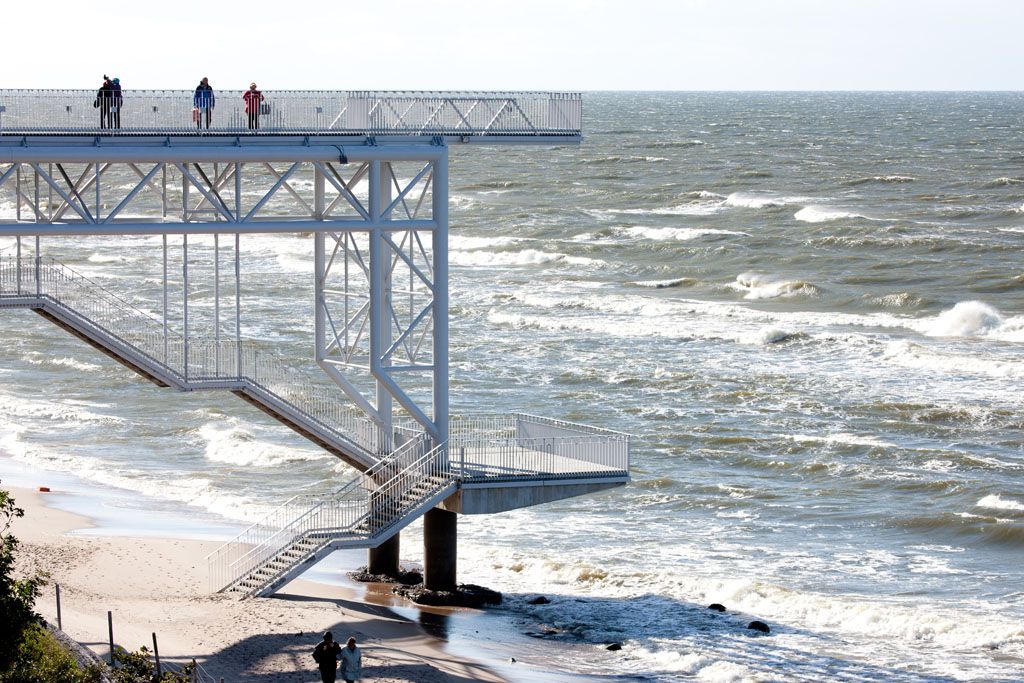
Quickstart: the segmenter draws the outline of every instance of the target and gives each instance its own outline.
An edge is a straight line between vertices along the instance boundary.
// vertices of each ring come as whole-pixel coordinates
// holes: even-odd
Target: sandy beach
[[[152,632],[157,634],[161,660],[183,663],[195,658],[211,676],[228,681],[320,681],[310,653],[323,632],[330,629],[341,640],[354,634],[364,651],[364,674],[368,680],[387,682],[506,681],[489,667],[453,652],[442,641],[426,633],[419,624],[386,607],[359,600],[354,590],[297,579],[275,597],[246,599],[209,593],[205,557],[218,542],[155,537],[110,536],[68,533],[95,526],[89,518],[47,505],[47,496],[60,495],[4,485],[27,514],[14,524],[14,532],[21,542],[20,569],[49,571],[51,582],[36,605],[39,612],[51,623],[56,623],[56,607],[52,583],[60,583],[63,631],[102,657],[109,656],[107,611],[112,611],[115,644],[130,650],[152,643]]]

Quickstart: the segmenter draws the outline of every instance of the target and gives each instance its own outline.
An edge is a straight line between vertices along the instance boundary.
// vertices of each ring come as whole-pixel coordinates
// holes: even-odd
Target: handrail
[[[97,134],[101,135],[241,133],[262,135],[267,133],[447,136],[580,136],[582,124],[582,98],[580,92],[496,91],[359,91],[301,90],[264,91],[262,101],[248,109],[241,89],[217,89],[211,107],[205,97],[197,102],[193,90],[120,90],[115,98],[91,89],[0,89],[0,134]],[[212,118],[205,119],[208,106]]]
[[[444,444],[432,449],[404,467],[381,485],[371,489],[372,483],[367,477],[359,477],[360,486],[351,489],[342,497],[335,499],[323,499],[300,513],[256,545],[218,572],[211,565],[211,580],[219,591],[248,576],[270,559],[275,557],[311,533],[338,535],[348,533],[368,541],[391,528],[436,493],[438,488],[427,489],[411,500],[406,498],[419,484],[436,476],[444,476],[443,482],[451,481],[451,472],[444,457],[446,450]],[[360,514],[345,514],[354,510]]]
[[[410,440],[394,451],[386,458],[382,459],[367,470],[355,476],[334,492],[326,495],[333,497],[341,497],[368,479],[372,481],[374,476],[399,459],[405,456],[406,452],[411,451],[423,443],[417,440]],[[323,500],[320,496],[315,497],[308,494],[299,494],[289,499],[274,510],[266,514],[243,531],[207,555],[204,559],[209,563],[214,556],[233,544],[246,543],[242,539],[258,527],[264,526],[283,509],[288,507],[300,499],[310,499]],[[425,439],[427,435],[420,435]]]
[[[185,339],[182,335],[95,281],[50,258],[41,259],[37,284],[35,258],[3,255],[0,259],[0,287],[16,279],[18,284],[11,291],[24,295],[35,291],[38,284],[39,294],[50,298],[86,320],[88,324],[126,345],[189,388],[202,388],[206,381],[234,381],[259,389],[303,415],[308,420],[374,454],[391,452],[390,436],[351,404],[337,400],[336,395],[329,387],[310,383],[309,378],[284,365],[275,354],[263,350],[251,341],[219,340]]]

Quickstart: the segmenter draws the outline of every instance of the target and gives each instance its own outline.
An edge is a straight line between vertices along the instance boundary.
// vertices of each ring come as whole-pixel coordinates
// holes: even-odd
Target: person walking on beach
[[[260,105],[265,99],[263,95],[257,88],[257,84],[253,81],[250,85],[250,89],[243,94],[243,98],[245,102],[245,110],[248,116],[248,130],[259,130]]]
[[[336,679],[337,661],[341,648],[338,643],[334,641],[332,633],[329,631],[323,634],[323,639],[314,649],[312,655],[318,666],[321,677],[322,683],[334,683]]]
[[[98,92],[93,106],[99,108],[100,121],[100,129],[106,129],[111,127],[111,110],[113,95],[110,78],[104,73],[103,82]]]
[[[340,661],[340,670],[341,678],[347,683],[353,683],[361,677],[361,652],[356,645],[356,639],[353,637],[349,637],[346,647],[341,649],[339,657]]]
[[[198,129],[201,128],[201,121],[205,116],[205,128],[209,130],[212,117],[212,112],[215,105],[215,95],[212,88],[209,84],[207,77],[203,77],[196,89],[193,97],[194,110],[197,114],[194,118]]]
[[[112,128],[117,129],[121,129],[121,120],[122,92],[119,78],[115,77],[110,81],[111,99],[111,118]]]

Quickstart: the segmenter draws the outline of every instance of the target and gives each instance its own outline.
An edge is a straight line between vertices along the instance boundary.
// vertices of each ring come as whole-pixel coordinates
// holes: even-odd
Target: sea
[[[632,433],[632,482],[598,494],[496,515],[459,517],[459,579],[501,590],[506,601],[469,627],[503,653],[531,665],[519,680],[710,681],[1023,681],[1024,667],[1024,93],[679,93],[585,93],[583,143],[577,146],[452,146],[450,167],[451,365],[453,412],[528,412]],[[161,391],[28,311],[6,311],[0,329],[0,449],[10,457],[0,465],[69,476],[107,491],[106,506],[146,510],[187,529],[200,523],[241,525],[295,494],[329,489],[353,473],[345,465],[228,394]],[[243,236],[246,295],[260,314],[246,329],[301,365],[312,356],[312,239],[309,235]],[[154,237],[47,240],[43,250],[129,300],[154,293]],[[403,561],[422,562],[418,525],[403,532]],[[0,212],[12,214],[14,196],[0,188]],[[747,628],[752,620],[766,622],[769,634]]]

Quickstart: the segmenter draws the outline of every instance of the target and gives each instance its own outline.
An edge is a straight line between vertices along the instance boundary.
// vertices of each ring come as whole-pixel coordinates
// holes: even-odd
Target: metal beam
[[[394,232],[411,230],[435,230],[436,224],[435,220],[385,221],[374,223],[354,219],[331,221],[299,220],[261,220],[237,223],[211,222],[158,222],[148,223],[134,222],[102,224],[82,223],[38,224],[13,223],[7,224],[0,222],[0,237],[33,236],[37,235],[52,236],[155,235],[234,233],[251,234],[282,233],[325,233],[350,231],[365,232],[377,229]]]

